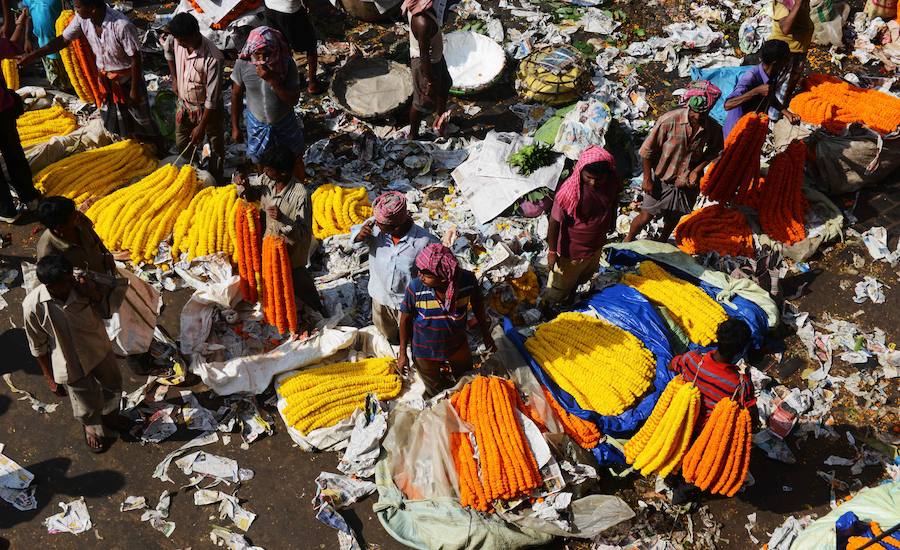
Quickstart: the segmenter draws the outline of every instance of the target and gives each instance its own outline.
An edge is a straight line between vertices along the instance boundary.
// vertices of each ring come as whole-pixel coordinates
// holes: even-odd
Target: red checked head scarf
[[[425,247],[418,255],[415,261],[416,267],[420,270],[428,271],[448,283],[443,307],[448,310],[452,307],[456,290],[456,278],[459,267],[458,261],[452,251],[447,247],[439,243],[433,243]]]
[[[379,196],[373,203],[373,212],[376,222],[383,224],[397,226],[402,224],[409,219],[409,214],[407,208],[407,201],[404,194],[396,191],[390,191]]]
[[[555,200],[566,213],[573,218],[577,218],[577,209],[581,196],[581,173],[586,166],[601,162],[608,163],[612,178],[615,178],[615,161],[612,155],[606,150],[597,146],[592,146],[582,153],[571,174],[561,185],[556,192]]]
[[[687,106],[690,110],[701,113],[706,113],[710,111],[722,94],[719,88],[707,80],[698,80],[690,83],[687,87],[685,92],[681,97],[681,104]]]
[[[286,76],[289,66],[293,61],[287,42],[282,33],[276,29],[265,26],[260,26],[251,31],[243,48],[238,57],[255,65],[264,65],[282,78]],[[252,56],[259,51],[264,51],[267,58],[263,61],[255,61]]]

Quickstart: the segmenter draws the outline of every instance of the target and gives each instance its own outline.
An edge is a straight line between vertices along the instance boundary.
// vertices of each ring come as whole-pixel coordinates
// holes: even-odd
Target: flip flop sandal
[[[102,453],[106,450],[106,446],[103,442],[103,438],[99,437],[101,443],[100,447],[95,447],[91,446],[88,440],[88,434],[86,430],[83,430],[84,434],[84,438],[86,447],[91,453],[98,454]]]

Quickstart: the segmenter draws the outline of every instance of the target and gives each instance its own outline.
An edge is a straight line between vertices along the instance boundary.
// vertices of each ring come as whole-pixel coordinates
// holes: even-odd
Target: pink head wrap
[[[383,224],[396,226],[405,223],[409,218],[409,214],[407,208],[407,201],[404,194],[396,191],[390,191],[379,196],[373,203],[373,211],[376,222]]]
[[[281,77],[285,76],[293,59],[284,35],[276,29],[265,26],[260,26],[251,31],[243,48],[238,57],[255,65],[264,65]],[[266,51],[267,59],[261,62],[253,60],[252,55],[261,49]]]
[[[425,247],[417,256],[415,261],[416,267],[420,270],[425,270],[448,282],[445,299],[444,308],[448,309],[452,306],[455,295],[456,287],[456,277],[459,267],[458,262],[453,253],[449,248],[442,244],[438,243],[432,243]]]
[[[561,185],[558,189],[555,196],[555,200],[568,215],[575,218],[577,209],[581,196],[581,173],[584,168],[589,165],[600,162],[607,162],[614,178],[615,176],[615,161],[612,155],[606,150],[597,146],[590,147],[581,154],[571,174]]]
[[[682,105],[686,105],[690,110],[701,113],[709,112],[713,107],[722,94],[721,90],[709,81],[705,80],[698,80],[690,83],[687,87],[685,92],[681,97],[680,101]]]
[[[401,8],[402,13],[409,13],[412,15],[416,15],[431,8],[434,2],[433,0],[403,0]]]

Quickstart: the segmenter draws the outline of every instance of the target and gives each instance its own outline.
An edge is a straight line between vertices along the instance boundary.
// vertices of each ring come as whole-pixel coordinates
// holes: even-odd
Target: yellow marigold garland
[[[639,269],[640,275],[626,274],[622,276],[622,283],[633,287],[655,304],[666,308],[679,325],[683,328],[690,341],[706,347],[715,341],[717,326],[728,318],[723,307],[713,300],[699,287],[672,275],[651,260],[640,262]]]
[[[315,238],[322,240],[330,236],[349,233],[352,225],[361,223],[366,219],[371,216],[372,210],[364,187],[346,188],[332,184],[325,184],[316,189],[312,196],[313,218],[313,231]]]
[[[647,422],[625,447],[626,461],[645,476],[656,473],[664,477],[679,467],[686,452],[700,411],[700,391],[693,383],[685,383],[679,375],[668,384]]]
[[[165,165],[135,184],[121,189],[94,203],[85,213],[94,221],[96,231],[110,250],[130,250],[133,263],[152,261],[156,255],[158,246],[173,230],[178,216],[187,209],[200,186],[193,167],[185,166],[179,169],[171,165]]]
[[[78,205],[89,199],[102,197],[132,180],[146,176],[156,169],[157,161],[151,157],[141,144],[134,140],[125,140],[110,145],[69,156],[46,167],[33,177],[34,185],[43,195],[61,195],[73,199]]]
[[[364,406],[366,396],[370,393],[375,393],[379,400],[391,400],[399,394],[401,387],[400,377],[396,374],[394,360],[390,358],[375,358],[354,363],[344,362],[303,370],[281,381],[277,388],[278,394],[287,403],[282,413],[286,423],[306,435],[316,429],[329,427],[346,418],[356,409]]]
[[[19,89],[20,85],[17,61],[14,57],[0,60],[0,68],[2,68],[2,74],[7,88],[14,91]]]
[[[581,313],[569,312],[560,314],[556,319],[539,326],[533,336],[526,341],[526,347],[538,363],[562,389],[574,397],[582,408],[593,410],[602,415],[618,415],[628,409],[650,386],[655,370],[655,362],[652,353],[636,338],[626,331],[608,323]]]
[[[84,37],[74,41],[59,52],[68,77],[76,93],[81,100],[89,103],[102,104],[102,99],[99,84],[99,77],[94,56]],[[64,30],[75,15],[72,10],[63,10],[55,23],[56,36],[61,36]]]
[[[235,184],[221,187],[207,187],[195,195],[187,209],[179,214],[173,233],[173,254],[177,258],[186,253],[188,262],[194,258],[216,253],[223,252],[231,256],[235,253],[235,210],[238,199]],[[215,238],[210,238],[211,233]]]
[[[66,135],[77,129],[78,125],[74,116],[61,106],[55,105],[50,108],[28,111],[18,118],[16,122],[19,135],[23,148],[28,148],[47,141],[54,136]]]

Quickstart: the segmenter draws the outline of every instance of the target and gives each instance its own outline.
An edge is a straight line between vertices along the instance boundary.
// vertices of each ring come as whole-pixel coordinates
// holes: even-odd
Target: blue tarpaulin
[[[523,337],[516,331],[509,320],[504,320],[504,329],[507,336],[522,354],[537,378],[546,387],[565,410],[581,418],[594,422],[603,433],[618,437],[630,435],[648,418],[660,395],[674,374],[667,369],[673,357],[667,337],[667,328],[652,304],[642,295],[634,289],[625,285],[617,284],[603,289],[584,302],[577,305],[575,310],[580,311],[596,310],[605,320],[631,333],[653,353],[657,363],[652,392],[645,396],[633,407],[617,416],[604,416],[593,411],[582,409],[573,397],[559,387],[547,373],[543,371],[525,348]],[[603,457],[595,455],[601,463],[609,463],[611,449],[600,449]]]
[[[766,314],[758,305],[743,297],[736,295],[728,299],[734,307],[717,300],[730,317],[740,319],[746,322],[751,330],[754,348],[759,348],[763,343],[768,332],[768,323]],[[608,249],[608,263],[614,267],[631,267],[636,265],[641,261],[654,259],[631,250],[623,249]],[[673,275],[699,286],[706,293],[715,300],[717,296],[722,290],[664,262],[657,262],[658,265]],[[696,343],[692,343],[691,349],[702,349]]]
[[[724,67],[699,69],[695,67],[691,67],[691,80],[708,80],[717,86],[721,90],[722,95],[710,112],[710,116],[720,124],[724,126],[726,118],[726,113],[724,105],[726,99],[734,89],[741,74],[752,68],[752,66],[739,66],[735,67]]]

